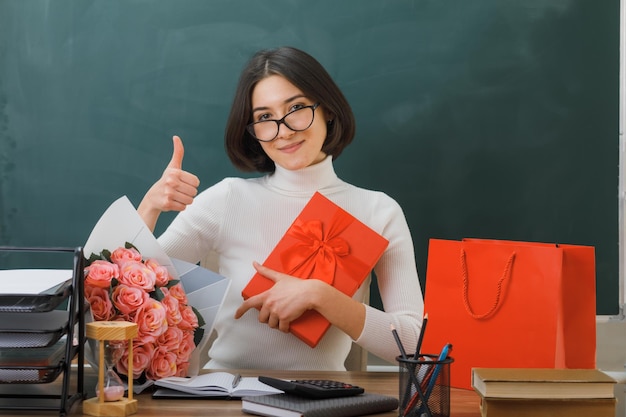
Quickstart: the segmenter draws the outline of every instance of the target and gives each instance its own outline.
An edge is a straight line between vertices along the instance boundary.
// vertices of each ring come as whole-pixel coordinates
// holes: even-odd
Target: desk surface
[[[132,416],[178,416],[182,417],[211,415],[219,417],[236,416],[249,416],[241,411],[241,402],[237,400],[225,400],[203,399],[194,400],[186,399],[152,399],[150,390],[133,397],[138,400],[138,412]],[[306,376],[313,379],[328,379],[339,380],[363,387],[366,391],[398,397],[398,374],[393,372],[341,372],[307,371]],[[480,417],[479,396],[474,391],[451,388],[451,417]],[[269,371],[247,370],[239,372],[244,376],[250,376],[267,375],[281,378],[294,379],[303,377],[303,371]],[[92,386],[95,387],[97,379],[90,371],[90,367],[86,367],[86,389],[89,393],[88,397],[95,396]],[[76,403],[68,416],[76,416],[83,415],[81,403]],[[27,416],[42,416],[41,411],[36,414],[26,412],[19,412],[12,415]],[[397,409],[396,411],[376,415],[383,417],[397,417]],[[0,411],[1,415],[6,415],[4,411]],[[45,413],[51,416],[55,413]]]

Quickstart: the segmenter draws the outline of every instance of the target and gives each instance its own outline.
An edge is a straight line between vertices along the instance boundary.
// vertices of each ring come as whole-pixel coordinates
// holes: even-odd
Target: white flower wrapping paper
[[[192,354],[188,374],[193,376],[198,374],[202,358],[198,357],[207,344],[213,329],[215,319],[230,286],[230,280],[214,272],[197,265],[168,257],[127,197],[123,196],[111,204],[97,222],[84,246],[84,253],[87,258],[93,253],[99,253],[104,249],[113,250],[118,247],[123,247],[127,241],[137,247],[144,258],[154,258],[167,269],[172,278],[180,280],[187,296],[189,303],[201,314],[205,324],[201,326],[204,330],[204,336]],[[92,353],[95,345],[91,341],[86,350],[86,357],[92,366],[98,367]],[[152,383],[136,386],[134,391],[140,392]]]

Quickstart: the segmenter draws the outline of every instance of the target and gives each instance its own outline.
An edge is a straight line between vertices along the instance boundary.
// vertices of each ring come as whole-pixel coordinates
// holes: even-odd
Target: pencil
[[[416,349],[414,356],[414,359],[419,360],[420,352],[423,339],[428,321],[428,313],[426,313],[424,317],[418,338]]]
[[[410,401],[411,393],[411,385],[415,386],[416,389],[420,396],[423,396],[423,392],[421,390],[419,382],[415,373],[415,364],[408,363],[407,361],[404,365],[407,369],[409,376],[409,380],[408,387],[406,387],[403,400],[402,401],[402,408],[405,408],[406,404]],[[408,361],[408,358],[406,352],[397,332],[394,325],[390,324],[391,331],[400,351],[400,355],[403,360]]]
[[[394,325],[390,323],[390,327],[395,340],[400,352],[401,356],[403,359],[407,359],[406,350],[405,350],[403,345],[396,330]]]

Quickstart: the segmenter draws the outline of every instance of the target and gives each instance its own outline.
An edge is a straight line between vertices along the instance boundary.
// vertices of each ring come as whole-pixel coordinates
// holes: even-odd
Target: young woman
[[[217,256],[220,273],[233,281],[215,323],[216,338],[210,350],[209,368],[253,368],[342,370],[353,341],[379,357],[393,362],[399,351],[390,329],[393,324],[408,352],[415,348],[423,314],[423,299],[416,269],[412,239],[400,206],[385,193],[359,188],[338,179],[332,163],[353,139],[355,127],[352,111],[344,96],[324,68],[306,52],[290,47],[257,52],[242,71],[226,127],[225,142],[229,157],[235,166],[244,171],[257,171],[266,175],[253,179],[226,178],[197,195],[198,177],[182,170],[183,146],[180,138],[174,136],[174,154],[162,177],[147,192],[137,211],[153,230],[160,212],[171,210],[181,211],[158,240],[170,256],[195,263],[204,259],[211,253]],[[387,239],[390,243],[374,269],[384,309],[379,310],[364,303],[370,284],[369,278],[352,298],[320,280],[295,278],[261,265],[316,190],[321,193]],[[333,324],[315,349],[310,347],[289,332],[290,323],[308,310],[316,310]],[[275,282],[272,289],[243,301],[241,292],[256,271]]]

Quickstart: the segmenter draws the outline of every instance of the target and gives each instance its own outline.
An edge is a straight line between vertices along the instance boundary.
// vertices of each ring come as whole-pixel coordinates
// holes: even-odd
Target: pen
[[[236,388],[240,382],[242,378],[241,374],[236,374],[234,377],[232,384],[232,388]]]
[[[447,358],[449,350],[453,347],[449,342],[443,348],[437,359],[437,365],[428,365],[428,369],[421,382],[421,385],[417,392],[411,398],[404,410],[403,417],[408,415],[416,405],[421,395],[423,401],[416,414],[422,416],[425,413],[430,416],[431,415],[430,410],[427,404],[431,393],[436,383],[440,370],[442,366],[441,362]],[[423,413],[422,410],[426,410]]]
[[[452,347],[453,344],[447,343],[442,349],[438,358],[438,364],[434,368],[428,382],[428,385],[424,393],[424,402],[418,411],[419,412],[427,403],[429,397],[436,383],[439,374],[443,366],[442,362],[447,358],[449,351]]]

